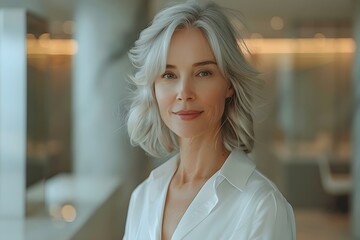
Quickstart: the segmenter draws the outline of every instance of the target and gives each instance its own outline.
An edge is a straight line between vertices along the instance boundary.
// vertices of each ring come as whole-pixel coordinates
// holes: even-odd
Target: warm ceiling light
[[[301,38],[299,39],[244,39],[245,43],[252,53],[257,54],[294,54],[311,53],[315,54],[330,53],[354,53],[356,48],[355,41],[351,38]]]
[[[77,43],[75,40],[71,39],[53,39],[43,40],[42,44],[41,45],[41,40],[31,39],[27,39],[27,54],[39,54],[60,55],[73,55],[77,53],[78,47]],[[44,41],[47,41],[45,45],[44,46]]]
[[[275,30],[282,30],[284,27],[284,22],[282,18],[278,16],[275,16],[271,18],[270,23],[271,27]]]

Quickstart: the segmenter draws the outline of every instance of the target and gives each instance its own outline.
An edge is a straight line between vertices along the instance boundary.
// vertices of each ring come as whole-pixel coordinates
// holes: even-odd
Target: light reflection
[[[316,54],[325,53],[351,53],[355,52],[356,46],[355,41],[350,38],[299,38],[297,39],[245,39],[245,43],[253,54],[293,54],[312,53]]]
[[[61,55],[73,55],[77,53],[78,46],[76,41],[72,39],[46,39],[44,36],[43,38],[38,40],[34,39],[27,39],[27,53],[31,55],[32,54],[40,54]]]
[[[30,33],[26,34],[26,39],[36,39],[35,35]]]
[[[49,33],[45,33],[41,35],[40,36],[38,40],[39,45],[44,48],[49,48],[50,33],[49,35]]]
[[[275,16],[271,18],[270,23],[271,27],[275,30],[282,30],[284,27],[284,22],[282,18],[278,16]]]
[[[73,222],[76,218],[77,215],[75,207],[69,204],[64,205],[61,209],[61,215],[63,219],[67,222]]]
[[[53,206],[49,209],[49,213],[51,217],[54,222],[64,222],[62,221],[69,222],[74,222],[77,216],[77,212],[75,207],[71,204],[65,204],[61,206],[57,205],[58,206]]]

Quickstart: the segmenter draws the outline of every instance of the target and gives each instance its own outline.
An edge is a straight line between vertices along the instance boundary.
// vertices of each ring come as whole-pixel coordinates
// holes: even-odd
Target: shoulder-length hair
[[[175,5],[165,9],[158,13],[153,20],[152,24],[142,31],[134,46],[129,52],[129,57],[137,72],[130,78],[136,86],[133,95],[132,103],[129,112],[127,122],[128,131],[132,145],[139,145],[152,156],[161,157],[179,149],[176,135],[164,124],[160,116],[154,90],[154,83],[156,78],[165,71],[168,47],[174,31],[179,28],[190,27],[199,28],[207,38],[214,54],[219,68],[224,77],[229,81],[234,90],[233,96],[227,100],[221,126],[221,132],[225,147],[230,151],[234,148],[239,148],[247,152],[251,152],[254,144],[253,115],[253,98],[255,89],[258,85],[257,72],[247,61],[240,45],[244,46],[239,33],[219,6],[213,3],[203,5],[191,1]]]

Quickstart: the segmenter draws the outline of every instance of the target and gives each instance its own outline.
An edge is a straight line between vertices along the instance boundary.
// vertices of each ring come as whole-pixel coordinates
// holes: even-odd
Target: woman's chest
[[[166,198],[164,205],[162,223],[162,240],[172,239],[171,237],[175,231],[181,220],[189,207],[194,200],[201,188],[204,183],[199,183],[197,185],[185,188],[177,188],[170,185],[167,193]]]

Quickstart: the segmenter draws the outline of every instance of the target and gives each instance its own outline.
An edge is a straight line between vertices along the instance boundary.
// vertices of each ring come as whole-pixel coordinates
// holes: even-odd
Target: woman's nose
[[[184,101],[190,101],[195,99],[195,93],[193,88],[193,84],[191,79],[182,79],[179,83],[178,93],[177,98],[177,100]]]

